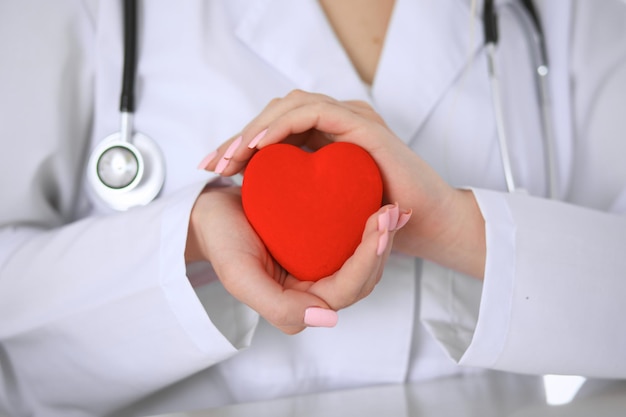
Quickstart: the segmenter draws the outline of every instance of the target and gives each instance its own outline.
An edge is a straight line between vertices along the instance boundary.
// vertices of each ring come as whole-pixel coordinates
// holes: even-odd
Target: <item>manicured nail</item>
[[[394,230],[396,229],[399,217],[399,208],[398,203],[395,203],[393,207],[389,210],[390,214],[389,227],[390,230]]]
[[[310,307],[305,310],[304,323],[309,326],[318,327],[333,327],[337,324],[338,316],[336,312],[332,310],[316,307]]]
[[[388,230],[390,225],[390,216],[389,209],[385,209],[385,211],[378,216],[378,229],[379,231]]]
[[[412,214],[412,210],[408,210],[407,212],[403,213],[400,214],[396,228],[396,230],[397,230],[405,226],[408,222],[409,221]]]
[[[384,230],[382,234],[379,236],[377,250],[377,255],[379,256],[383,254],[387,246],[389,238],[389,232],[388,230]]]
[[[218,163],[215,170],[215,173],[220,174],[222,174],[229,162],[229,160],[225,158],[222,158]]]
[[[248,145],[249,150],[250,149],[254,149],[260,141],[265,135],[267,132],[267,128],[256,135]]]
[[[227,167],[230,160],[241,143],[243,138],[241,136],[231,143],[231,144],[227,149],[221,160],[219,162],[215,170],[216,174],[221,174],[225,169]]]
[[[217,155],[217,151],[213,151],[202,159],[198,166],[198,169],[206,169],[206,168],[209,164]]]

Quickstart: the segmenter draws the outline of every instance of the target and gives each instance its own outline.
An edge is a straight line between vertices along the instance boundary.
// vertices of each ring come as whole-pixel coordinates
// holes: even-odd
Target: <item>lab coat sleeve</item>
[[[117,214],[84,218],[83,167],[90,134],[93,109],[93,71],[94,2],[26,0],[0,3],[0,53],[5,59],[0,67],[0,172],[0,414],[40,416],[101,416],[112,412],[229,357],[248,345],[259,316],[232,298],[222,297],[216,304],[205,286],[196,294],[185,272],[184,253],[190,211],[204,183],[192,184],[168,194],[150,205]]]
[[[624,300],[626,296],[626,219],[623,215],[592,210],[569,204],[521,195],[513,195],[483,190],[474,190],[486,223],[487,251],[486,270],[481,294],[471,291],[466,294],[451,291],[470,278],[454,274],[448,280],[438,280],[436,274],[424,275],[424,297],[435,299],[423,304],[422,315],[426,325],[453,358],[466,365],[537,374],[568,374],[608,378],[626,378],[626,363],[623,359],[626,351],[626,328]],[[619,198],[614,209],[619,211]]]
[[[225,310],[212,313],[236,318],[228,331],[235,338],[229,340],[212,322],[185,275],[184,254],[188,214],[199,190],[197,185],[145,207],[116,215],[86,219],[49,231],[6,227],[2,232],[2,252],[8,254],[0,270],[0,362],[3,373],[0,382],[0,396],[13,412],[20,410],[19,415],[63,415],[65,406],[78,407],[99,415],[125,405],[222,360],[248,345],[257,319],[257,315],[233,299],[218,304]]]

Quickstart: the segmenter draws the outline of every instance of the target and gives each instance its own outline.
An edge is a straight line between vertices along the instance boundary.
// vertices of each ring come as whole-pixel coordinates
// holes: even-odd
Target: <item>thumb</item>
[[[231,268],[221,271],[220,278],[226,290],[236,298],[253,309],[271,324],[287,334],[296,334],[308,327],[333,327],[337,322],[337,313],[321,298],[308,292],[311,282],[300,281],[289,275],[279,282],[268,275],[263,268],[249,268],[243,260],[239,263],[230,263]]]

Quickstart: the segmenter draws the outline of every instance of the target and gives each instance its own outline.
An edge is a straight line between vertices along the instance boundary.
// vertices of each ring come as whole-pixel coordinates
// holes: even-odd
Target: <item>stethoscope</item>
[[[135,109],[134,90],[137,56],[137,0],[124,0],[124,57],[120,103],[120,131],[109,135],[92,150],[87,166],[87,182],[98,200],[115,210],[123,211],[133,207],[147,204],[157,197],[165,181],[165,161],[159,146],[149,137],[133,129],[133,114]]]
[[[555,142],[552,123],[552,114],[548,83],[549,69],[544,34],[535,8],[531,0],[522,0],[507,3],[521,24],[528,42],[531,46],[531,58],[533,67],[539,106],[543,144],[544,166],[547,178],[547,193],[550,198],[555,198],[557,191],[557,180],[554,147]],[[491,95],[495,116],[497,136],[506,186],[509,192],[525,191],[516,184],[513,172],[504,119],[502,99],[495,59],[498,40],[498,17],[494,0],[484,0],[483,20],[485,39],[485,45],[491,89]]]
[[[87,165],[87,177],[89,185],[99,199],[113,209],[123,211],[135,206],[147,204],[159,195],[165,179],[165,167],[164,158],[157,144],[147,136],[134,130],[133,124],[134,100],[134,88],[136,73],[137,47],[137,0],[124,0],[124,58],[120,104],[121,131],[110,135],[97,145],[92,152]],[[554,160],[554,140],[547,78],[549,73],[544,36],[536,11],[531,0],[522,0],[508,3],[521,23],[530,44],[534,46],[532,59],[534,68],[542,127],[545,167],[548,178],[548,193],[553,198],[556,192],[556,172]],[[506,185],[509,192],[516,192],[521,190],[517,185],[514,177],[505,126],[499,81],[495,61],[498,38],[497,12],[493,0],[484,0],[483,21],[492,99],[495,116],[497,134]]]

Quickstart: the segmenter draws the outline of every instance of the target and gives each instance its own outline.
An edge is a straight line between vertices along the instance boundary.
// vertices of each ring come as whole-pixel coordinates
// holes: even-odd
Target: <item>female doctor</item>
[[[3,2],[0,10],[1,84],[2,190],[0,251],[0,406],[9,415],[141,415],[336,388],[413,381],[475,371],[455,363],[530,373],[556,372],[605,377],[625,377],[622,311],[625,221],[618,214],[626,209],[626,176],[617,157],[624,147],[615,135],[624,119],[614,115],[621,96],[611,94],[624,83],[623,44],[625,11],[617,0],[590,7],[583,2],[547,3],[542,9],[555,82],[552,86],[559,175],[558,196],[576,205],[546,201],[546,177],[542,163],[539,121],[530,65],[517,64],[524,37],[514,16],[501,14],[503,31],[499,56],[510,143],[517,180],[532,196],[505,194],[481,32],[469,30],[480,22],[467,1],[453,0],[428,3],[400,0],[382,7],[384,43],[372,74],[359,65],[332,7],[312,1],[147,2],[139,9],[139,44],[134,129],[152,137],[165,158],[165,182],[156,201],[113,214],[89,186],[85,173],[90,155],[110,133],[120,130],[119,98],[123,51],[121,6],[114,1]],[[214,195],[223,216],[211,218],[211,228],[201,233],[212,242],[231,239],[218,219],[236,219],[236,188],[195,168],[199,159],[249,123],[273,99],[295,89],[314,91],[342,100],[362,100],[371,104],[400,139],[452,186],[471,187],[487,229],[484,283],[470,276],[481,272],[393,252],[374,292],[342,312],[334,328],[310,328],[293,336],[284,334],[265,319],[291,333],[308,324],[332,325],[333,310],[328,293],[303,293],[315,309],[308,319],[298,300],[298,322],[285,323],[268,313],[262,318],[239,299],[266,314],[266,304],[232,286],[233,275],[214,277],[224,253],[215,242],[212,263],[190,262],[204,258],[191,217]],[[375,237],[363,259],[376,260],[379,244],[376,213],[365,232]],[[375,282],[381,264],[365,268]],[[523,387],[534,380],[511,376]]]

